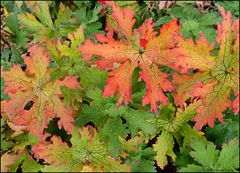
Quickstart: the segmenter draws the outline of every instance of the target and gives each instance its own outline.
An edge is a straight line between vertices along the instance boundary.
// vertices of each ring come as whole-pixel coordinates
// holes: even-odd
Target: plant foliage
[[[1,1],[1,172],[177,172],[233,172],[239,171],[239,15],[239,6],[237,2],[191,1],[67,1]]]

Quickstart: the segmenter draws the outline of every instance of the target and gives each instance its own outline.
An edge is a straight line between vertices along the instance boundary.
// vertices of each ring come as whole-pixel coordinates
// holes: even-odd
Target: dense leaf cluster
[[[230,172],[239,171],[239,32],[239,4],[235,2],[191,1],[100,1],[1,1],[1,172],[177,172]]]

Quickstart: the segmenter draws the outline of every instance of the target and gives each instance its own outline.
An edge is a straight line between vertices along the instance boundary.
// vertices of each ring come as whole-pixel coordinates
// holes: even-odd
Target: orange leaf
[[[223,123],[223,116],[222,112],[228,107],[234,108],[235,115],[239,110],[239,104],[237,103],[239,100],[239,31],[239,20],[232,21],[232,17],[230,12],[225,13],[224,9],[219,6],[219,10],[223,17],[222,23],[219,23],[217,32],[218,36],[216,39],[220,45],[220,49],[217,56],[212,55],[211,51],[213,50],[213,43],[209,45],[204,34],[200,32],[200,38],[196,40],[196,45],[191,39],[187,40],[181,40],[178,44],[178,48],[174,48],[173,52],[176,56],[177,61],[174,64],[174,68],[180,70],[184,73],[188,73],[191,69],[197,70],[193,75],[189,76],[185,74],[182,76],[174,75],[173,83],[178,84],[178,88],[176,93],[174,93],[175,101],[177,105],[183,105],[186,100],[191,97],[193,99],[197,97],[201,99],[201,105],[196,110],[197,113],[194,119],[196,121],[195,128],[199,130],[205,125],[207,124],[213,128],[216,117]],[[233,91],[236,97],[237,97],[234,102],[230,102],[230,93]]]
[[[76,88],[80,87],[77,81],[77,76],[72,77],[68,76],[62,81],[57,80],[55,81],[50,81],[50,74],[48,71],[48,67],[50,63],[50,58],[48,53],[42,47],[36,46],[32,46],[29,50],[30,56],[23,55],[24,61],[27,66],[26,71],[23,71],[19,65],[15,65],[11,68],[9,72],[3,72],[3,77],[5,81],[5,88],[4,93],[9,94],[10,100],[6,101],[6,113],[10,119],[14,119],[14,123],[17,125],[23,125],[25,129],[30,131],[30,134],[38,136],[39,140],[43,138],[43,130],[47,127],[49,119],[53,119],[55,117],[59,117],[60,119],[58,123],[59,127],[63,126],[66,130],[70,132],[74,126],[70,123],[73,121],[73,118],[69,111],[65,107],[65,105],[61,98],[61,92],[60,87],[64,86],[70,89]],[[32,105],[28,104],[32,103]]]
[[[97,65],[102,69],[109,69],[113,68],[114,63],[119,63],[121,64],[119,68],[108,73],[110,77],[107,81],[107,84],[104,89],[103,96],[112,96],[118,92],[120,96],[117,105],[122,103],[127,104],[131,101],[131,80],[133,72],[137,67],[141,67],[141,77],[146,83],[146,93],[143,99],[143,105],[150,103],[152,111],[157,112],[157,105],[160,103],[166,104],[167,102],[166,96],[164,95],[164,91],[175,89],[167,79],[168,75],[161,72],[158,67],[158,64],[166,65],[171,64],[174,60],[170,51],[176,44],[177,40],[181,38],[179,31],[181,27],[177,24],[177,20],[173,19],[169,24],[165,24],[160,30],[160,35],[156,36],[157,32],[153,30],[154,24],[151,18],[147,20],[137,29],[132,30],[135,21],[133,12],[130,7],[122,9],[113,2],[105,2],[112,7],[112,15],[108,18],[112,20],[112,30],[108,32],[106,36],[99,34],[96,35],[97,40],[101,43],[94,44],[88,39],[83,45],[79,47],[79,51],[82,53],[85,60],[90,60],[92,55],[100,56],[100,60],[97,60]],[[113,32],[117,32],[119,36],[119,41],[115,41],[113,37]],[[110,30],[108,24],[105,30]]]

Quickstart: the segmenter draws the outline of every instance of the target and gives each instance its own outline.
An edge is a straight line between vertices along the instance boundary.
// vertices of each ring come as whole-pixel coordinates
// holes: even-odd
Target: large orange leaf
[[[174,68],[180,70],[184,73],[188,73],[191,68],[198,71],[191,76],[185,74],[181,76],[177,75],[174,76],[174,83],[178,84],[177,94],[175,92],[175,100],[177,105],[181,105],[190,97],[194,98],[195,97],[200,98],[202,103],[196,110],[197,114],[194,120],[196,121],[195,127],[199,130],[205,125],[207,124],[212,127],[214,126],[214,122],[217,117],[223,123],[223,116],[222,112],[228,107],[232,107],[236,115],[239,110],[239,68],[239,20],[232,21],[232,17],[230,12],[225,12],[223,8],[219,6],[219,10],[223,17],[223,21],[218,24],[217,35],[216,41],[220,44],[220,49],[217,56],[213,56],[212,52],[214,44],[209,45],[204,34],[200,33],[200,38],[194,43],[191,39],[187,40],[183,40],[179,42],[178,47],[173,50],[173,51],[178,59],[174,64]],[[234,102],[230,102],[230,94],[232,90],[237,98]]]
[[[174,56],[171,56],[170,49],[174,48],[180,36],[179,32],[180,28],[175,18],[169,24],[165,24],[160,30],[160,35],[157,36],[157,32],[153,30],[154,24],[152,18],[148,19],[137,29],[133,30],[133,26],[135,22],[134,13],[129,6],[128,8],[122,9],[117,5],[112,2],[105,2],[112,7],[112,13],[108,21],[106,28],[109,32],[105,35],[100,34],[96,34],[96,38],[100,43],[94,44],[91,40],[87,40],[78,50],[83,54],[85,60],[90,60],[92,55],[96,55],[101,57],[96,62],[101,69],[112,69],[115,62],[116,63],[120,63],[120,67],[113,71],[109,72],[110,77],[107,81],[103,94],[103,96],[112,96],[118,92],[120,96],[117,105],[119,105],[123,102],[127,105],[131,100],[131,81],[133,72],[136,67],[140,67],[141,71],[140,79],[144,80],[146,83],[146,93],[143,97],[143,105],[151,104],[151,110],[157,112],[158,103],[167,104],[167,99],[163,92],[175,89],[167,79],[168,75],[161,72],[157,64],[165,65],[172,64],[174,60]],[[113,37],[114,32],[118,33],[119,39],[116,41]]]
[[[58,124],[61,129],[62,125],[67,131],[71,131],[74,126],[70,123],[74,120],[71,114],[65,107],[65,105],[61,98],[61,92],[60,87],[64,86],[70,89],[76,88],[80,87],[77,81],[77,76],[72,77],[68,76],[62,81],[58,80],[54,81],[50,81],[50,74],[48,71],[48,67],[50,63],[50,58],[48,53],[42,47],[36,46],[32,46],[29,50],[30,56],[26,55],[27,54],[23,55],[24,61],[27,67],[24,72],[19,65],[15,65],[7,72],[3,72],[2,75],[5,81],[5,88],[4,93],[9,94],[10,100],[6,101],[6,112],[9,118],[9,119],[13,120],[16,125],[23,125],[25,130],[29,130],[31,135],[35,135],[42,139],[43,135],[43,131],[47,126],[49,120],[55,117],[60,117]],[[32,103],[32,106],[29,104]]]

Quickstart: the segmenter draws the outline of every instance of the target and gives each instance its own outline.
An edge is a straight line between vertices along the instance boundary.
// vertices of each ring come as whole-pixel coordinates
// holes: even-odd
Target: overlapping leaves
[[[209,45],[203,33],[200,34],[200,38],[196,41],[196,45],[191,39],[179,41],[179,47],[175,49],[175,55],[177,58],[175,65],[176,69],[180,70],[185,74],[181,76],[175,75],[174,78],[174,83],[178,84],[177,92],[175,95],[177,105],[181,105],[190,97],[197,97],[201,99],[202,103],[196,110],[197,114],[194,119],[196,122],[195,127],[200,130],[203,126],[207,124],[213,128],[215,118],[218,118],[223,123],[223,116],[222,112],[228,107],[232,107],[236,115],[239,110],[239,37],[239,20],[232,21],[231,12],[226,12],[222,7],[218,7],[223,17],[222,23],[219,23],[217,32],[218,36],[216,40],[220,45],[218,55],[214,56],[211,52],[214,47],[213,43]],[[230,95],[232,91],[236,97],[234,102],[230,101]],[[189,70],[197,70],[197,72],[192,75],[187,74]]]
[[[159,34],[155,29],[154,21],[156,17],[145,20],[142,25],[138,27],[144,16],[136,16],[141,8],[140,3],[134,2],[75,2],[71,1],[58,4],[49,2],[19,2],[17,4],[18,9],[27,6],[30,13],[18,15],[19,27],[15,12],[9,15],[7,25],[16,37],[17,48],[25,47],[26,42],[25,35],[27,30],[34,39],[31,43],[37,42],[46,47],[30,46],[29,52],[23,56],[25,65],[14,65],[7,71],[14,61],[9,62],[9,56],[14,50],[6,47],[2,54],[8,64],[4,65],[1,83],[1,90],[5,95],[1,99],[1,114],[2,118],[1,125],[1,151],[2,171],[16,171],[21,168],[23,172],[42,171],[81,172],[114,171],[152,172],[159,168],[164,169],[169,160],[175,161],[177,152],[174,147],[182,145],[180,159],[177,164],[181,165],[181,158],[184,163],[179,171],[235,171],[238,167],[237,163],[239,159],[236,155],[238,144],[235,140],[224,146],[220,154],[213,144],[207,143],[201,133],[194,129],[188,122],[194,118],[196,122],[195,126],[198,130],[208,123],[212,128],[216,117],[223,122],[222,112],[229,106],[237,115],[239,108],[239,78],[239,27],[238,20],[232,22],[232,18],[230,13],[219,7],[224,20],[218,25],[216,41],[221,45],[217,56],[218,46],[209,45],[207,40],[212,40],[215,22],[212,14],[203,15],[198,12],[199,21],[187,16],[178,15],[182,20],[174,19],[161,27]],[[225,125],[217,124],[214,129],[204,128],[207,138],[215,141],[217,147],[238,135],[237,124],[237,118],[226,120]],[[106,18],[106,34],[96,34],[102,26],[101,20]],[[171,14],[163,19],[159,19],[157,23],[159,25],[176,16]],[[179,70],[183,75],[174,75],[174,81],[170,82],[168,71],[172,74]],[[169,89],[173,93],[177,106],[168,104],[171,100]],[[193,36],[193,39],[184,40],[183,35],[179,34],[181,27],[179,23],[184,25],[181,33],[186,37]],[[199,29],[206,33],[207,39],[201,32],[199,38],[194,42],[196,36]],[[73,130],[73,121],[76,114],[75,126],[88,126]],[[71,75],[78,75],[83,91],[80,92],[77,76]],[[190,152],[191,157],[187,156],[191,148],[185,149],[190,144],[194,151]],[[151,110],[157,114],[148,112],[147,104],[151,104]],[[104,89],[107,73],[104,69],[109,71],[109,77]],[[32,135],[37,136],[40,142],[33,140]],[[169,9],[159,13],[170,13]],[[128,107],[120,104],[127,104],[133,101]],[[145,82],[137,82],[137,77]],[[172,84],[177,84],[177,92]],[[191,11],[186,7],[180,7],[183,9]],[[82,46],[84,38],[88,39]],[[179,9],[174,7],[175,13]],[[199,141],[192,141],[195,137]],[[71,4],[67,7],[62,4]],[[49,123],[54,118],[54,123]],[[20,30],[22,24],[24,29]],[[220,139],[219,134],[223,135]],[[50,65],[50,56],[52,61]]]
[[[239,143],[237,139],[233,139],[226,144],[224,144],[221,151],[217,150],[215,145],[212,143],[208,143],[206,144],[202,141],[193,140],[191,144],[191,148],[194,150],[190,152],[191,157],[193,157],[196,162],[197,163],[189,164],[185,167],[183,167],[178,171],[181,172],[207,172],[211,171],[216,172],[233,172],[238,171],[235,169],[238,169],[239,165],[239,154],[238,156],[239,150]]]
[[[72,134],[71,143],[71,147],[68,146],[67,143],[62,142],[62,140],[58,137],[54,135],[51,139],[51,143],[42,143],[38,145],[34,146],[33,150],[37,155],[38,158],[44,159],[46,163],[51,164],[45,166],[41,171],[54,172],[60,172],[58,171],[65,172],[100,172],[104,171],[109,172],[125,172],[130,170],[130,167],[124,164],[121,164],[120,160],[112,158],[108,152],[107,153],[106,147],[103,142],[99,141],[99,136],[96,132],[96,129],[90,127],[86,127],[78,130],[76,128]]]
[[[175,109],[172,105],[164,106],[160,106],[160,114],[156,116],[155,122],[158,129],[161,133],[157,140],[156,144],[153,145],[154,150],[156,153],[155,159],[156,159],[158,165],[163,169],[167,164],[168,163],[167,156],[171,157],[173,161],[177,158],[173,150],[173,148],[175,144],[175,139],[179,144],[180,145],[187,146],[191,142],[192,138],[196,138],[199,140],[205,140],[202,136],[202,134],[198,132],[189,125],[188,122],[189,121],[194,117],[196,113],[195,112],[196,107],[200,104],[200,102],[196,102],[188,106],[184,111],[180,109],[179,108],[175,114]]]
[[[131,86],[132,74],[136,67],[141,67],[140,80],[144,80],[146,84],[146,92],[143,98],[142,105],[151,104],[151,110],[157,113],[157,107],[159,102],[167,105],[167,100],[164,91],[173,90],[174,88],[168,80],[167,78],[169,75],[161,72],[158,66],[158,64],[166,65],[171,60],[171,56],[169,50],[174,47],[179,37],[177,32],[181,29],[176,19],[172,20],[169,24],[164,25],[160,31],[160,35],[156,37],[157,32],[153,30],[154,25],[151,18],[147,20],[137,29],[133,31],[133,26],[135,22],[134,13],[129,6],[128,8],[122,9],[117,5],[112,2],[107,2],[112,8],[112,13],[109,21],[107,24],[106,28],[108,32],[106,36],[101,34],[96,34],[96,38],[101,43],[93,44],[91,40],[87,40],[79,49],[84,56],[84,60],[90,60],[92,55],[96,55],[101,57],[101,59],[97,61],[97,65],[102,69],[112,69],[115,62],[122,64],[115,70],[108,73],[110,77],[107,81],[103,94],[103,96],[112,96],[117,92],[120,96],[117,105],[122,103],[127,104],[132,101],[131,94]],[[114,40],[113,35],[115,31],[118,35],[119,41]]]

